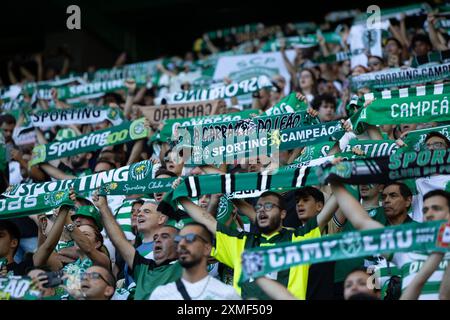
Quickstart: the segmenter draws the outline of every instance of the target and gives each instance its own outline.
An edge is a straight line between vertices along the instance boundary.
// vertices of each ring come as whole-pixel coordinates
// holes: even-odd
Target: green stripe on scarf
[[[74,205],[73,201],[69,199],[69,190],[63,191],[56,191],[35,196],[27,196],[16,198],[0,199],[0,219],[9,219],[37,214],[49,211],[51,209],[59,207],[63,205]]]
[[[409,131],[403,140],[406,145],[405,150],[411,150],[420,151],[425,147],[424,143],[427,135],[432,132],[438,132],[442,134],[448,138],[450,142],[450,125],[443,125],[445,126],[431,127],[433,128],[424,129]]]
[[[436,65],[419,67],[420,68],[409,68],[405,69],[399,68],[395,68],[376,72],[372,72],[356,76],[350,79],[352,88],[356,90],[367,87],[374,89],[390,88],[390,87],[414,85],[449,79],[450,77],[450,63]]]
[[[230,136],[224,139],[217,139],[211,142],[207,141],[196,141],[194,136],[190,136],[187,132],[183,132],[183,128],[179,128],[179,133],[182,138],[181,142],[175,147],[179,149],[183,148],[187,154],[186,157],[185,165],[215,164],[230,163],[262,155],[269,156],[273,155],[279,150],[288,150],[328,140],[331,138],[338,139],[345,133],[339,121],[333,121],[309,126],[305,126],[283,130],[262,131],[258,132],[250,129],[236,135]]]
[[[363,130],[361,124],[366,123],[373,125],[398,124],[409,123],[425,123],[437,121],[440,122],[450,120],[450,116],[448,96],[450,89],[450,84],[437,84],[432,86],[411,88],[407,88],[394,91],[394,93],[399,93],[400,97],[392,96],[391,91],[381,92],[382,97],[376,99],[365,108],[360,109],[351,119],[355,133],[360,134]],[[371,95],[366,94],[363,100],[369,100]]]
[[[20,276],[8,275],[8,276],[0,278],[0,300],[37,300],[41,299],[41,292],[34,288],[31,277],[24,276]]]
[[[295,92],[294,92],[283,98],[277,103],[264,112],[267,115],[275,115],[295,112],[300,111],[306,111],[308,107],[308,104],[298,99]]]
[[[447,50],[443,51],[432,51],[425,55],[421,56],[414,56],[411,65],[411,67],[415,68],[421,65],[431,63],[442,63],[446,60],[450,59],[450,50]],[[449,26],[450,28],[450,23]]]
[[[65,86],[57,89],[59,99],[64,100],[84,97],[96,94],[102,94],[112,92],[119,90],[126,90],[125,83],[124,85],[125,79],[119,79],[117,80],[101,81],[85,84],[74,86]],[[143,76],[135,79],[137,85],[145,85],[147,81],[146,82],[146,77]]]
[[[243,270],[239,283],[243,283],[251,278],[259,277],[269,273],[288,269],[294,266],[305,264],[313,264],[327,261],[334,261],[369,256],[382,253],[386,254],[397,252],[426,251],[435,251],[444,252],[448,251],[449,239],[441,240],[445,227],[450,234],[450,226],[442,221],[434,221],[418,224],[407,224],[363,231],[346,232],[314,239],[291,243],[289,242],[273,246],[253,248],[245,250],[242,255],[242,262]]]
[[[148,134],[148,129],[144,127],[144,122],[145,118],[141,118],[131,122],[126,122],[120,125],[97,131],[77,137],[34,147],[33,152],[33,158],[30,162],[30,166],[56,159],[72,156],[77,154],[89,152],[97,150],[107,146],[111,146],[124,143],[131,141],[145,138]]]
[[[106,184],[113,182],[113,183],[128,182],[132,183],[138,181],[144,180],[150,177],[154,177],[156,172],[160,167],[160,165],[153,165],[151,161],[145,160],[140,162],[127,166],[74,179],[58,180],[49,182],[39,183],[12,185],[1,195],[8,197],[36,196],[42,193],[46,193],[54,191],[60,191],[67,190],[72,186],[78,195],[87,196],[93,191]],[[167,191],[166,187],[161,189],[155,188],[152,192],[158,192]]]
[[[249,110],[245,110],[241,112],[223,114],[206,116],[198,117],[185,118],[175,119],[169,119],[165,120],[165,124],[163,128],[160,132],[160,136],[159,140],[163,142],[167,142],[171,140],[173,134],[177,137],[176,133],[179,127],[185,127],[201,125],[207,125],[227,121],[225,122],[237,121],[249,118],[258,115],[260,111],[258,110],[251,109]]]
[[[271,79],[264,75],[255,77],[237,82],[234,82],[228,85],[224,85],[204,90],[181,91],[170,94],[167,99],[167,103],[171,104],[207,100],[224,99],[256,92],[263,88],[268,88],[272,87]]]
[[[28,114],[31,122],[35,127],[51,127],[59,125],[85,124],[89,124],[101,122],[108,119],[113,125],[120,125],[123,121],[123,112],[118,108],[114,108],[106,106],[102,107],[96,107],[86,106],[84,107],[80,107],[69,109],[56,109],[42,110]]]
[[[418,151],[396,152],[388,157],[383,157],[363,159],[354,159],[343,161],[335,165],[328,163],[315,168],[315,172],[322,184],[332,181],[339,181],[343,183],[356,184],[379,183],[384,183],[391,181],[417,178],[437,174],[450,174],[450,149],[446,150],[436,150],[432,151],[428,150]]]
[[[311,169],[305,166],[301,168],[285,169],[281,168],[274,172],[228,174],[221,175],[215,174],[186,177],[175,190],[168,192],[163,199],[158,208],[159,211],[169,215],[174,216],[177,209],[176,199],[183,197],[196,197],[206,194],[228,194],[240,191],[259,190],[286,191],[291,190],[305,186],[317,185],[319,182],[317,177]]]
[[[301,112],[289,113],[267,116],[257,116],[247,119],[236,121],[227,121],[214,123],[183,127],[182,131],[187,132],[190,136],[194,138],[195,144],[201,140],[204,142],[209,142],[218,139],[224,139],[228,136],[241,132],[250,131],[256,131],[258,134],[260,131],[283,130],[297,128],[306,125],[315,124],[319,122],[318,118],[311,117],[307,112],[303,111]]]

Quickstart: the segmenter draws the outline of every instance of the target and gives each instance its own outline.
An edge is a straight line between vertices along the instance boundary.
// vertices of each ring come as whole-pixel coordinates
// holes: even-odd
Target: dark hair
[[[17,251],[20,245],[20,241],[21,235],[20,230],[17,225],[13,222],[9,220],[0,220],[0,230],[3,230],[7,232],[12,239],[16,239],[18,242],[17,246],[14,251],[14,256]]]
[[[203,230],[203,234],[207,236],[205,240],[207,240],[209,244],[212,244],[214,237],[212,233],[208,230],[206,226],[200,223],[196,222],[190,222],[186,224],[185,227],[188,226],[198,226]]]
[[[319,110],[320,106],[321,106],[322,102],[330,103],[332,104],[334,109],[336,109],[336,101],[335,97],[330,94],[323,94],[314,98],[314,99],[311,104],[314,110]]]
[[[401,182],[397,181],[393,181],[386,184],[385,185],[383,189],[383,190],[392,185],[396,185],[399,187],[400,191],[400,193],[404,199],[405,198],[412,197],[412,193],[408,186],[405,184]]]
[[[313,197],[316,202],[321,202],[323,205],[325,202],[323,192],[316,188],[311,186],[307,186],[299,189],[295,191],[295,197],[296,201],[303,197],[309,196]]]
[[[444,197],[447,201],[447,205],[450,209],[450,193],[446,191],[438,189],[427,192],[423,197],[423,201],[424,201],[429,198],[436,196],[440,196]]]
[[[390,37],[386,39],[386,45],[387,43],[387,42],[392,41],[394,41],[397,45],[398,47],[402,49],[403,47],[400,41],[397,39],[393,37]]]
[[[107,159],[105,158],[99,158],[96,162],[95,166],[96,166],[100,163],[106,163],[111,166],[111,169],[115,169],[117,168],[116,164],[115,164]]]
[[[177,178],[178,176],[174,173],[164,168],[161,168],[157,170],[155,174],[155,178],[159,176],[165,174],[163,175],[168,175],[168,176]]]
[[[312,94],[315,95],[317,94],[317,78],[313,70],[309,68],[304,68],[300,71],[300,75],[303,71],[308,71],[311,75],[313,83],[312,90]]]
[[[417,34],[415,35],[414,35],[411,41],[411,47],[413,50],[417,42],[423,42],[430,46],[431,48],[433,47],[429,37],[427,35],[423,34]]]
[[[280,208],[280,210],[286,210],[286,206],[285,201],[283,197],[283,196],[278,193],[271,191],[266,191],[262,193],[259,198],[267,197],[269,196],[273,196],[277,198],[278,200],[278,204]]]
[[[385,62],[383,58],[379,56],[374,55],[370,55],[369,54],[368,59],[373,58],[377,59],[378,60],[382,63],[384,64]]]
[[[2,125],[4,123],[8,124],[12,124],[16,125],[16,120],[13,115],[9,114],[3,114],[5,115],[0,115],[0,125]]]
[[[437,131],[433,131],[429,133],[428,133],[424,141],[425,142],[429,140],[429,139],[433,137],[437,137],[441,138],[445,141],[447,149],[448,148],[450,148],[450,142],[448,138],[443,134]]]

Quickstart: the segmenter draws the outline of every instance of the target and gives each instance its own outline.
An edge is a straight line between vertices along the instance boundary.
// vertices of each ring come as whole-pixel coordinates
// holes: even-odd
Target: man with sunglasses
[[[196,205],[187,197],[178,198],[180,203],[193,220],[206,226],[209,231],[215,236],[215,249],[212,256],[217,260],[234,269],[233,285],[243,299],[253,298],[264,299],[270,299],[256,284],[253,280],[247,281],[240,286],[238,284],[242,269],[241,253],[246,249],[263,246],[271,246],[283,242],[295,242],[320,237],[322,231],[328,223],[337,207],[335,199],[331,197],[322,210],[317,216],[311,219],[302,227],[295,229],[282,227],[287,213],[284,202],[284,198],[276,192],[266,191],[259,198],[254,208],[244,201],[239,201],[238,208],[256,224],[259,232],[239,232],[231,229],[220,223],[211,215],[203,209]],[[309,265],[302,265],[267,275],[287,287],[292,294],[299,299],[305,299],[307,286]],[[173,187],[178,184],[176,180]]]
[[[208,260],[211,254],[212,246],[212,235],[203,225],[196,223],[190,223],[181,230],[179,235],[174,238],[177,243],[178,261],[183,268],[183,273],[181,278],[174,282],[156,288],[150,296],[150,300],[178,300],[182,299],[187,300],[239,300],[240,298],[233,287],[225,284],[211,276],[207,270]]]

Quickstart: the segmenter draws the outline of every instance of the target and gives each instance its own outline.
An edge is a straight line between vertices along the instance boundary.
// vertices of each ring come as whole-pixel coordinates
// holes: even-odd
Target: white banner
[[[290,94],[290,75],[284,63],[280,52],[270,52],[268,53],[260,53],[244,55],[221,57],[218,61],[213,78],[215,80],[223,80],[224,77],[228,77],[235,81],[239,81],[256,76],[265,75],[271,78],[275,75],[282,75],[286,80],[285,95]],[[292,63],[296,55],[294,50],[289,50],[285,52],[290,62],[291,60]]]

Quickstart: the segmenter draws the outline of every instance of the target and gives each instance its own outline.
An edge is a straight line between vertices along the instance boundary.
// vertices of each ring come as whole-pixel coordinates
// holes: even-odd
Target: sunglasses
[[[100,273],[96,272],[85,272],[80,275],[81,280],[91,279],[98,280],[96,279],[101,279],[107,284],[110,286],[114,287],[110,282],[103,277]]]
[[[267,202],[262,205],[260,204],[255,205],[254,209],[257,211],[259,211],[262,207],[264,210],[265,211],[269,211],[273,209],[273,207],[275,207],[282,208],[278,205],[273,203]]]
[[[194,242],[198,239],[202,240],[203,242],[208,243],[208,241],[201,236],[193,233],[190,233],[190,234],[183,235],[185,236],[179,235],[175,236],[175,242],[179,243],[180,242],[184,239],[188,244],[190,244]]]

